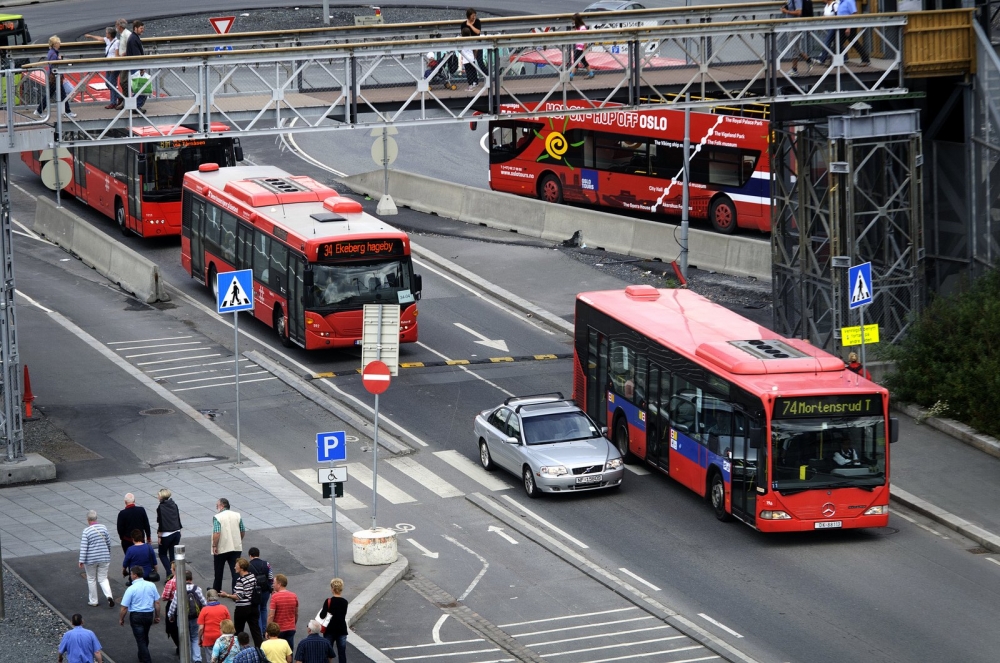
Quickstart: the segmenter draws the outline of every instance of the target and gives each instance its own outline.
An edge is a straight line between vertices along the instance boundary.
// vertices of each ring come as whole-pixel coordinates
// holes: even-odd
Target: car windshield
[[[412,275],[412,265],[409,258],[383,261],[333,265],[313,264],[313,283],[310,306],[314,310],[356,309],[365,304],[383,303],[388,304],[407,304],[416,301],[411,289]]]
[[[536,415],[522,418],[523,431],[525,442],[528,446],[595,438],[601,436],[601,432],[596,426],[583,412],[576,411]]]
[[[884,417],[875,417],[773,420],[771,426],[774,464],[774,487],[784,493],[839,487],[871,488],[885,484],[886,453]]]

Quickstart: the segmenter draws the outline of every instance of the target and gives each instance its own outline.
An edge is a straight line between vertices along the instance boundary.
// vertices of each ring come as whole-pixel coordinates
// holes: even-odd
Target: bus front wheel
[[[214,265],[210,265],[208,272],[208,284],[216,301],[218,301],[218,286],[217,271]]]
[[[735,206],[731,199],[725,196],[721,196],[713,200],[710,206],[709,213],[709,217],[715,230],[720,233],[725,234],[733,234],[737,227],[737,214]]]
[[[552,203],[561,203],[563,199],[562,185],[554,174],[549,174],[542,178],[539,189],[540,198],[545,201]]]
[[[623,459],[623,462],[627,463],[633,461],[633,456],[629,449],[629,435],[627,421],[623,415],[618,420],[615,426],[615,430],[614,437],[615,445]]]
[[[124,207],[120,199],[116,199],[115,206],[115,218],[123,235],[128,236],[129,232],[126,221],[126,216]]]
[[[288,335],[287,320],[280,307],[276,307],[274,311],[274,322],[273,326],[277,333],[279,341],[283,347],[290,347],[292,344]]]
[[[718,471],[713,472],[710,489],[710,499],[713,510],[717,519],[724,522],[728,521],[732,518],[725,508],[725,488],[722,476]]]

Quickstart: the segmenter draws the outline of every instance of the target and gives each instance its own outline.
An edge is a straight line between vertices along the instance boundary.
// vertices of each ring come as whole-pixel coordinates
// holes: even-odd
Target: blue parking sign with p
[[[317,433],[317,456],[318,462],[333,462],[346,460],[346,434],[344,431]]]
[[[217,312],[221,314],[246,310],[254,309],[253,294],[253,276],[252,270],[240,270],[217,274]]]

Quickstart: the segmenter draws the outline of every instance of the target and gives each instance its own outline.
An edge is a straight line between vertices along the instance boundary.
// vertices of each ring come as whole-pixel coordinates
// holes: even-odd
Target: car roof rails
[[[508,405],[514,402],[522,400],[536,399],[565,400],[564,395],[560,392],[552,392],[546,393],[523,396],[516,396],[508,397],[503,403],[504,405]]]
[[[573,407],[577,407],[576,403],[571,399],[563,398],[557,399],[553,398],[548,400],[532,402],[528,402],[517,405],[514,409],[514,413],[519,413],[523,408],[540,407],[551,406],[558,403],[569,405]]]

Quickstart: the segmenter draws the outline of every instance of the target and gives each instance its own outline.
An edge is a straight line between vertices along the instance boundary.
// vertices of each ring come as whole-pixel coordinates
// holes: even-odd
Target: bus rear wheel
[[[124,236],[128,236],[129,232],[126,222],[126,215],[121,199],[116,199],[115,206],[115,218],[120,230]]]
[[[737,228],[737,214],[736,209],[732,200],[725,196],[721,196],[712,201],[709,211],[709,217],[715,230],[722,234],[733,234]]]
[[[723,522],[729,521],[731,518],[725,507],[725,488],[722,475],[717,471],[712,474],[710,489],[710,499],[713,510],[717,519]]]
[[[283,347],[290,347],[292,344],[288,335],[287,320],[280,307],[275,307],[274,314],[273,326],[277,333],[279,341]]]
[[[552,203],[561,203],[563,200],[563,193],[561,184],[556,176],[552,174],[548,174],[542,178],[539,188],[539,197],[543,200]]]

